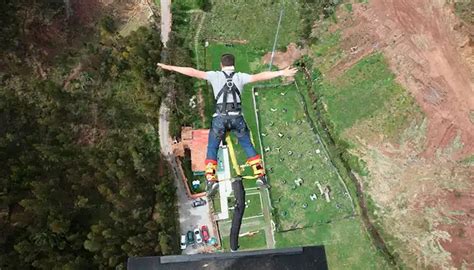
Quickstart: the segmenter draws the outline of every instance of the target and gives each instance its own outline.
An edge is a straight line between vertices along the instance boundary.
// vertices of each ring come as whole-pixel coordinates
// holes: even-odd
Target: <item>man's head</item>
[[[225,67],[234,66],[235,61],[235,57],[231,54],[223,54],[221,57],[221,67]]]

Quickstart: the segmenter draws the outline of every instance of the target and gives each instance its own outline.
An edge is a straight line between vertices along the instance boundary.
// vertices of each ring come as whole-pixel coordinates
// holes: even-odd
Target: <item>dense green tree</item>
[[[212,4],[210,0],[197,0],[197,4],[200,8],[201,9],[206,12],[207,12],[211,11],[212,7]]]
[[[156,64],[160,59],[162,48],[157,29],[141,28],[126,37],[117,36],[110,21],[104,19],[102,28],[106,27],[107,35],[98,34],[98,42],[90,42],[73,53],[66,51],[55,56],[61,64],[49,63],[47,77],[36,76],[35,66],[19,60],[22,52],[4,43],[12,57],[4,58],[0,68],[0,200],[0,269],[95,269],[124,268],[127,256],[170,254],[178,251],[175,191],[170,171],[160,153],[157,131],[159,106],[168,89],[163,88],[163,77],[155,72]],[[76,75],[69,77],[79,62],[81,66]],[[53,0],[48,8],[62,10]],[[176,89],[183,88],[179,81],[172,86]],[[4,30],[17,38],[22,34]],[[4,5],[15,5],[7,1]]]

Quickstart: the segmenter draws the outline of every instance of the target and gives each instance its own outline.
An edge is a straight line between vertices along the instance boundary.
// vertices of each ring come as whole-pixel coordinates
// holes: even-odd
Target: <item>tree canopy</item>
[[[116,34],[113,20],[105,17],[99,25],[101,32],[82,45],[50,56],[51,63],[32,63],[12,44],[3,44],[2,55],[10,54],[0,64],[0,199],[0,269],[59,269],[124,268],[128,256],[171,254],[178,251],[176,194],[170,170],[160,153],[158,130],[159,107],[166,92],[163,76],[155,71],[163,50],[158,29],[142,27],[125,38]],[[19,38],[20,32],[2,28],[2,31]],[[30,41],[19,39],[24,48]],[[182,82],[178,80],[173,87],[179,88]]]

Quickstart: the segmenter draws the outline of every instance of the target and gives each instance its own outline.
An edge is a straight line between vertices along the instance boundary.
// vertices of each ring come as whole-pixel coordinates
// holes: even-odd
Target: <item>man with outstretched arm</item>
[[[247,162],[252,168],[254,175],[257,176],[257,184],[260,186],[268,186],[265,175],[265,171],[263,167],[261,159],[251,142],[249,130],[242,114],[241,99],[241,95],[245,84],[255,82],[268,80],[282,76],[287,77],[294,76],[298,69],[288,67],[285,69],[277,71],[268,71],[255,74],[251,74],[236,72],[234,67],[235,59],[232,54],[224,54],[221,58],[221,71],[209,71],[207,72],[188,67],[173,66],[160,63],[156,64],[161,68],[183,74],[188,76],[206,80],[210,82],[212,86],[216,103],[216,109],[213,115],[212,125],[209,135],[206,162],[206,174],[208,193],[212,193],[217,190],[218,184],[216,175],[217,163],[217,154],[219,146],[225,135],[226,131],[233,131],[238,139],[247,156]]]

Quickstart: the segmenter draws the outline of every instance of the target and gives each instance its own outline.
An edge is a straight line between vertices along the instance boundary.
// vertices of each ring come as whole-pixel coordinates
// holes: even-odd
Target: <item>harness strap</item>
[[[222,71],[226,79],[226,83],[219,92],[216,97],[216,103],[222,95],[223,99],[221,107],[217,107],[217,112],[219,113],[223,113],[222,109],[223,110],[225,110],[225,114],[227,115],[229,111],[227,106],[228,102],[227,103],[228,95],[232,93],[233,101],[233,109],[235,110],[240,108],[241,96],[239,89],[236,87],[233,81],[233,77],[235,73],[236,72],[230,72],[232,73],[228,74],[223,71]],[[237,100],[237,95],[239,98],[239,100]]]
[[[232,90],[234,101],[234,106],[236,101],[235,96],[235,92],[239,97],[239,101],[241,101],[241,95],[240,91],[235,85],[232,80],[233,80],[233,75],[234,77],[235,72],[231,72],[228,76],[225,72],[223,72],[226,78],[227,82],[232,82],[232,87],[231,87],[233,91]],[[229,86],[228,84],[227,86]]]
[[[228,81],[230,78],[230,81],[233,77],[235,73],[236,72],[232,72],[228,74],[224,71],[222,71],[222,72]]]

